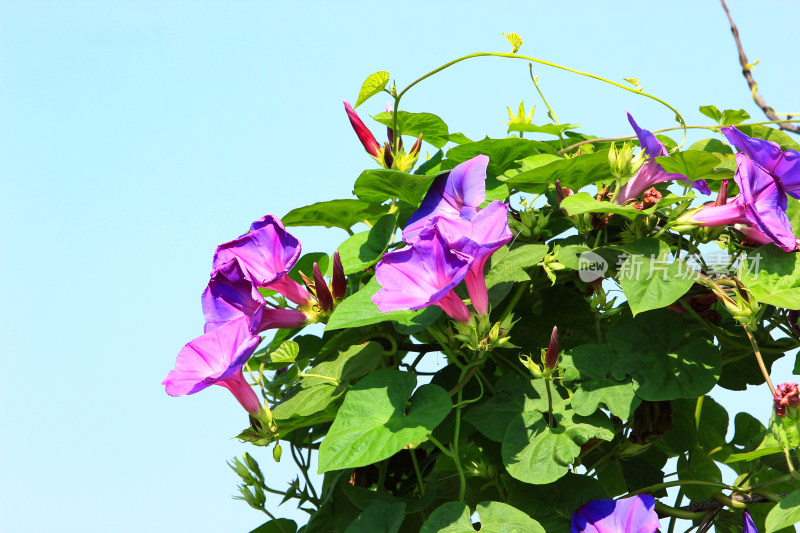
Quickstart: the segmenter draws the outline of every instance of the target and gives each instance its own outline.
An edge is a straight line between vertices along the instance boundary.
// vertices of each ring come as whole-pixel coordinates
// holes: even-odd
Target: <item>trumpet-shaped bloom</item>
[[[476,210],[485,200],[485,190],[486,170],[490,159],[484,155],[479,155],[454,167],[448,174],[437,177],[434,181],[422,202],[418,210],[413,213],[403,231],[403,239],[408,243],[413,244],[419,235],[432,219],[437,216],[448,218],[458,218],[461,214]]]
[[[749,157],[777,180],[782,189],[791,196],[800,199],[800,153],[794,150],[783,151],[778,144],[770,141],[749,137],[736,128],[732,126],[721,130],[730,143]]]
[[[259,399],[243,377],[242,368],[262,340],[260,336],[251,335],[247,317],[241,316],[187,343],[178,354],[175,367],[162,382],[168,394],[172,396],[179,396],[196,393],[214,384],[222,386],[230,390],[245,410],[253,414],[259,413],[261,406]]]
[[[454,218],[438,216],[433,219],[432,224],[436,226],[451,248],[462,255],[472,257],[472,264],[465,277],[465,281],[472,305],[479,314],[487,314],[489,309],[488,295],[484,275],[484,267],[490,256],[501,247],[510,241],[513,237],[508,225],[508,207],[500,201],[493,201],[486,208],[478,210],[464,210],[460,216]]]
[[[451,249],[435,225],[421,233],[413,246],[386,254],[376,267],[376,278],[382,288],[372,296],[372,300],[383,313],[398,310],[416,310],[433,305],[437,305],[456,321],[469,322],[469,310],[452,289],[467,275],[473,260]]]
[[[641,146],[647,155],[648,160],[634,176],[621,188],[615,200],[619,205],[630,199],[634,198],[657,183],[670,180],[675,180],[683,182],[688,182],[685,175],[673,173],[666,173],[654,158],[670,155],[664,145],[650,131],[640,128],[629,112],[628,119],[638,138]],[[705,180],[695,180],[691,185],[704,194],[710,194],[710,190]]]
[[[792,251],[796,248],[797,240],[793,233],[791,224],[786,214],[787,199],[778,182],[763,168],[742,153],[736,155],[737,169],[734,179],[739,187],[741,193],[724,205],[707,204],[691,216],[691,221],[700,225],[711,226],[734,224],[746,224],[757,230],[785,251]]]
[[[618,500],[605,499],[591,501],[581,507],[572,515],[571,528],[571,533],[655,533],[660,527],[657,514],[654,509],[655,501],[652,496],[644,494]]]
[[[301,311],[290,309],[274,309],[266,306],[265,300],[242,269],[239,260],[235,258],[223,264],[213,272],[211,279],[201,298],[203,310],[206,322],[204,331],[207,333],[241,316],[247,317],[251,333],[255,334],[267,329],[299,327],[304,324],[307,318]]]
[[[743,533],[759,533],[748,511],[744,510],[743,513]]]
[[[218,246],[213,261],[213,268],[217,269],[234,258],[238,259],[248,276],[256,286],[276,290],[294,303],[304,306],[310,299],[308,292],[287,274],[300,256],[301,248],[299,241],[287,232],[279,219],[270,214],[252,223],[249,233],[245,234],[234,240]]]

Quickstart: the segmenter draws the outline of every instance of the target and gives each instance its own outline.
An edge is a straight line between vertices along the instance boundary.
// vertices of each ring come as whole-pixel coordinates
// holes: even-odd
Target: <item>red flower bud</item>
[[[726,205],[727,201],[728,193],[728,179],[723,179],[719,190],[718,195],[713,205],[716,206],[721,206]]]
[[[349,103],[344,99],[344,105],[350,122],[360,141],[366,150],[372,157],[379,157],[379,150],[380,146],[372,133],[365,125]]]
[[[778,416],[785,417],[786,413],[786,407],[795,407],[800,405],[800,390],[797,383],[786,383],[778,385],[776,393],[774,397],[775,411]]]
[[[559,342],[559,338],[558,331],[555,325],[551,334],[549,346],[548,346],[545,357],[545,362],[548,367],[552,369],[556,367],[560,350]]]
[[[646,209],[656,205],[658,201],[662,198],[662,194],[654,188],[650,188],[643,193],[643,201],[642,203],[643,209]]]
[[[333,265],[332,292],[334,299],[342,299],[345,297],[347,286],[347,282],[338,250],[334,252]]]
[[[322,310],[327,312],[333,309],[333,298],[325,280],[321,273],[318,265],[314,262],[313,269],[314,287],[317,300]]]

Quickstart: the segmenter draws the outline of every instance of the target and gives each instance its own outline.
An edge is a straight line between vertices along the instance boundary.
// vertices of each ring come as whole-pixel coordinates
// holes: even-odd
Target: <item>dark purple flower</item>
[[[462,300],[457,296],[453,289],[467,274],[473,260],[452,250],[436,226],[427,229],[419,235],[414,245],[385,255],[376,267],[376,278],[382,288],[372,296],[372,300],[382,312],[411,309],[415,310],[434,305],[441,307],[453,319],[462,322],[468,322],[470,317],[469,312]]]
[[[436,217],[429,223],[436,226],[451,248],[460,254],[473,258],[472,264],[465,278],[466,284],[472,305],[480,315],[488,314],[489,308],[488,294],[484,276],[484,267],[490,256],[501,247],[510,241],[513,237],[508,225],[508,207],[500,201],[493,201],[486,208],[478,210],[463,210],[461,215],[453,218],[440,216]]]
[[[250,233],[245,234],[234,240],[218,246],[213,261],[213,268],[217,269],[223,264],[234,258],[238,259],[248,276],[256,286],[275,290],[298,305],[306,305],[310,299],[308,292],[287,274],[300,256],[301,248],[299,241],[285,230],[280,220],[272,215],[267,215],[251,224]]]
[[[345,297],[347,288],[347,281],[339,253],[337,249],[334,253],[332,279],[331,286],[331,290],[333,298],[338,301]]]
[[[251,333],[255,334],[267,329],[300,327],[307,321],[306,315],[300,311],[291,309],[276,309],[267,307],[265,300],[242,269],[238,259],[234,258],[213,271],[211,279],[201,298],[203,310],[206,321],[204,332],[208,333],[230,321],[242,316],[247,318]]]
[[[775,412],[779,417],[786,417],[786,407],[797,407],[800,403],[800,391],[797,383],[784,383],[779,385],[778,386],[774,398]]]
[[[251,414],[258,414],[261,408],[261,404],[256,394],[243,378],[242,367],[253,353],[262,339],[258,336],[251,335],[247,317],[241,316],[187,343],[178,354],[175,367],[162,382],[168,394],[174,396],[193,394],[215,384],[229,389],[244,408]]]
[[[800,199],[800,153],[794,150],[782,151],[779,145],[770,141],[749,137],[736,128],[732,126],[721,130],[730,143],[746,155],[778,181],[779,186],[787,193],[796,198]]]
[[[743,513],[743,533],[759,533],[748,511],[744,510]]]
[[[419,208],[412,215],[403,231],[403,240],[412,245],[422,231],[434,217],[457,218],[463,213],[476,210],[485,200],[485,190],[486,170],[490,159],[484,155],[479,155],[454,167],[447,175],[443,175],[436,178],[428,191]]]
[[[572,515],[571,528],[570,533],[655,533],[660,527],[657,514],[654,509],[655,501],[652,496],[644,494],[618,500],[604,499],[591,501],[581,507]]]
[[[736,155],[737,169],[734,179],[739,187],[740,194],[723,205],[708,204],[691,214],[690,222],[706,226],[716,226],[732,224],[746,224],[757,230],[785,251],[795,251],[798,239],[794,236],[791,224],[786,214],[787,198],[776,180],[759,165],[742,153]]]
[[[628,119],[636,134],[642,148],[649,159],[634,176],[623,185],[616,197],[615,202],[620,205],[628,200],[634,198],[657,183],[670,180],[675,180],[687,183],[687,177],[681,174],[665,172],[654,158],[670,155],[665,147],[650,131],[640,128],[629,112]],[[705,180],[695,180],[691,185],[704,194],[710,194],[710,190]]]

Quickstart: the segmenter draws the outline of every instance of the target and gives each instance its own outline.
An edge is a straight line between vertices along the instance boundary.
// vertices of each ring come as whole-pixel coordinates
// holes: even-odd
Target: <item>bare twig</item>
[[[760,94],[757,89],[757,84],[752,75],[752,69],[741,44],[738,29],[733,20],[726,4],[724,0],[720,0],[724,10],[730,23],[731,31],[736,43],[739,55],[739,61],[742,67],[742,73],[745,78],[752,93],[753,98],[755,102],[762,110],[769,119],[773,121],[780,121],[780,119],[772,107],[768,105]],[[789,123],[778,123],[779,128],[796,134],[800,134],[800,127]]]

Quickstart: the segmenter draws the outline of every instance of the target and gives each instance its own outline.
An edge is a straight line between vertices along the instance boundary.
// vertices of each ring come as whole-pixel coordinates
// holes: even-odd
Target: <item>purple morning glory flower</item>
[[[308,291],[288,276],[289,271],[300,256],[301,248],[299,241],[285,230],[280,220],[272,215],[267,215],[251,224],[250,233],[245,234],[234,240],[218,246],[213,261],[213,268],[217,269],[223,264],[234,258],[238,259],[250,278],[256,286],[275,290],[298,305],[306,305],[310,299]]]
[[[654,158],[670,155],[664,145],[650,131],[640,128],[631,115],[627,113],[628,119],[638,138],[642,148],[647,155],[648,160],[641,168],[620,190],[615,200],[616,204],[622,204],[628,200],[634,198],[657,183],[670,180],[675,180],[687,183],[686,175],[665,172]],[[711,192],[705,180],[695,180],[691,185],[704,194],[710,194]]]
[[[470,316],[467,307],[452,289],[467,275],[473,261],[471,257],[467,257],[452,250],[435,225],[419,234],[414,245],[385,255],[376,267],[376,279],[382,288],[372,296],[372,300],[382,312],[411,309],[416,310],[433,305],[439,306],[453,319],[462,322],[469,322]]]
[[[795,198],[800,199],[800,153],[794,150],[782,151],[779,145],[773,142],[749,137],[736,128],[732,126],[721,130],[730,143],[749,157],[777,180],[781,188],[787,193]]]
[[[736,155],[737,169],[734,179],[739,187],[740,194],[723,205],[707,204],[691,215],[691,222],[706,226],[716,226],[732,224],[746,224],[757,230],[785,251],[790,252],[795,250],[797,241],[786,213],[787,199],[778,182],[763,168],[742,153]]]
[[[299,327],[305,323],[307,318],[301,311],[290,309],[276,309],[267,307],[266,302],[242,268],[238,259],[234,258],[220,266],[212,272],[211,279],[201,298],[206,322],[204,332],[207,333],[216,329],[228,322],[242,316],[246,317],[251,333],[255,334],[267,329]]]
[[[434,217],[439,216],[450,218],[456,218],[464,212],[475,211],[485,200],[485,190],[486,170],[490,159],[484,155],[479,155],[454,167],[447,175],[443,175],[436,178],[428,191],[419,208],[412,215],[403,231],[403,240],[409,244],[413,244],[421,232]]]
[[[655,501],[652,496],[645,494],[619,500],[605,499],[591,501],[581,507],[572,515],[571,528],[570,533],[655,533],[660,527],[657,514],[654,509]]]
[[[748,511],[744,510],[743,513],[743,533],[759,533]]]
[[[193,394],[215,384],[227,388],[247,411],[252,414],[258,414],[261,408],[261,403],[253,390],[244,379],[242,367],[253,353],[262,339],[258,336],[251,335],[247,317],[241,316],[187,343],[178,354],[175,367],[162,382],[168,394],[174,396]]]
[[[485,209],[475,210],[463,210],[461,215],[455,218],[436,216],[431,223],[436,226],[451,248],[462,255],[473,258],[472,264],[465,277],[465,281],[472,305],[480,315],[488,314],[489,308],[488,295],[484,275],[484,267],[486,262],[493,253],[514,238],[508,226],[508,207],[500,201],[492,201]]]

